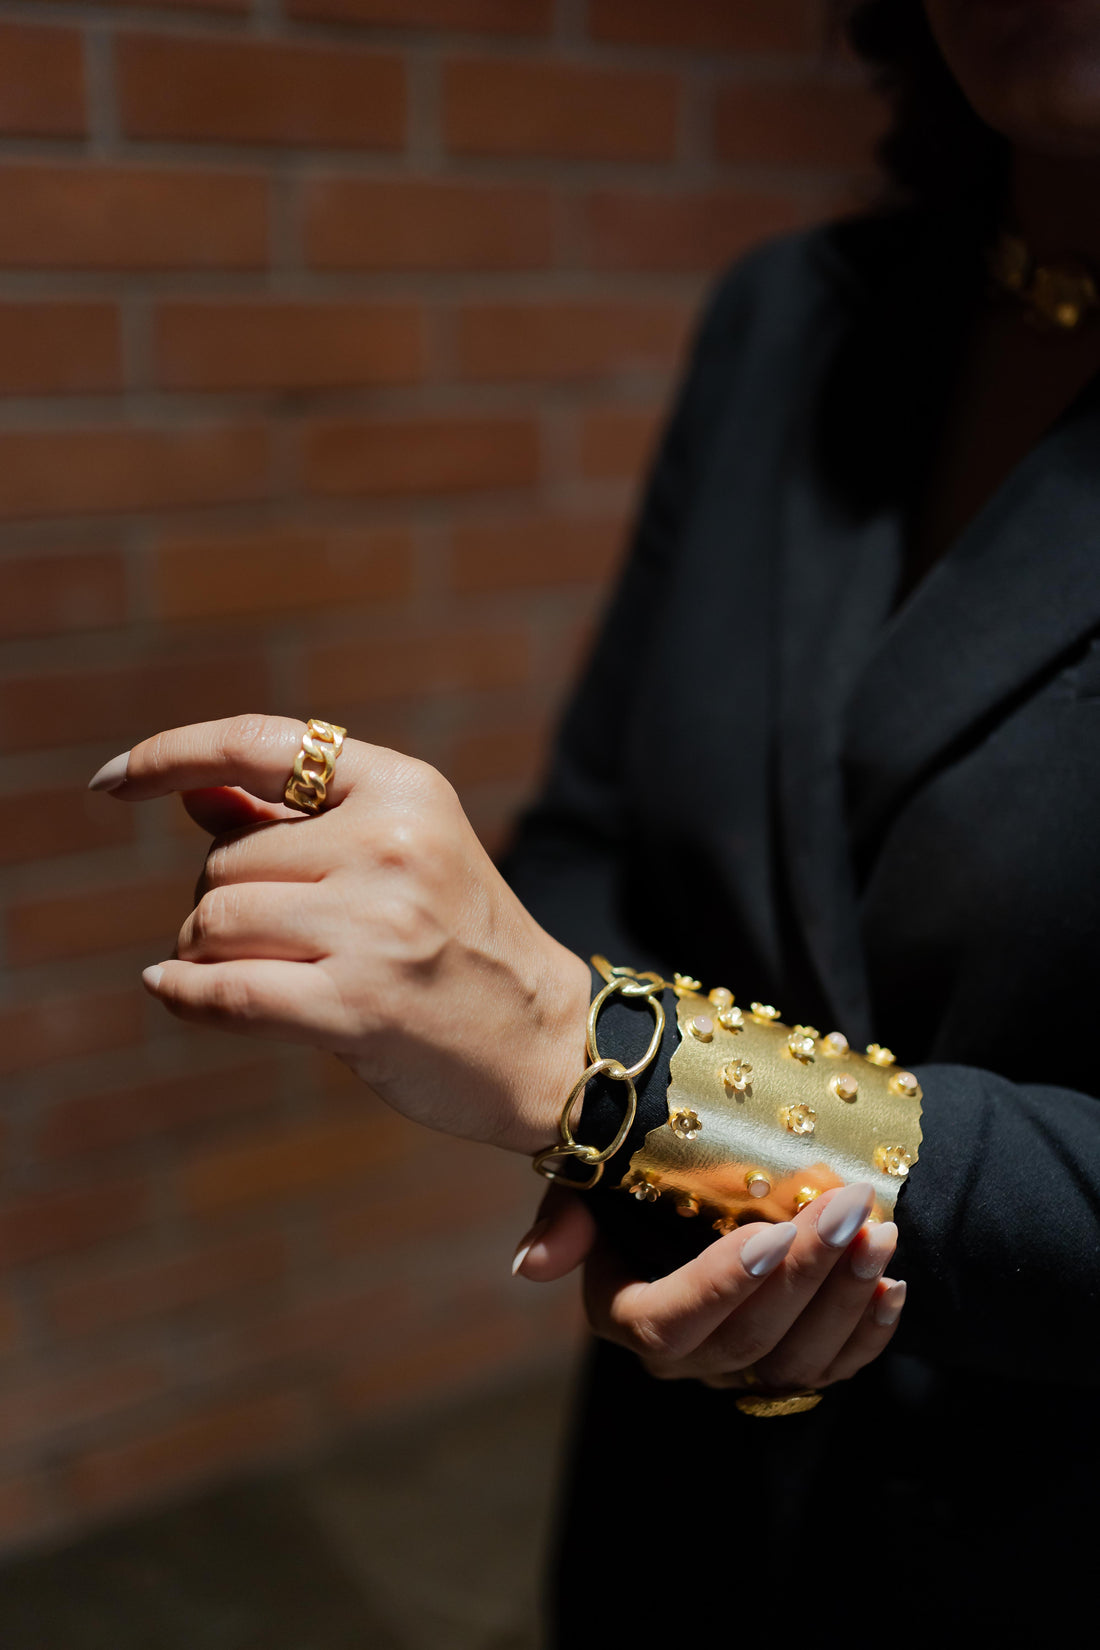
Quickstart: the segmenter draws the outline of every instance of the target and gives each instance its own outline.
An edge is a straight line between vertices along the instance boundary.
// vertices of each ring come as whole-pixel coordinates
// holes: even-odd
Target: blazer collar
[[[818,383],[792,433],[779,539],[777,802],[796,921],[824,1002],[853,1041],[873,1034],[859,927],[857,867],[867,866],[895,812],[922,782],[1100,620],[1100,380],[1095,378],[1005,482],[897,613],[889,613],[902,571],[904,510],[935,432],[965,311],[943,237],[918,225],[887,273],[818,327],[804,365],[805,380]],[[839,388],[840,417],[828,413],[829,376]],[[980,282],[980,264],[971,248],[970,278]]]
[[[1100,375],[1096,376],[1012,473],[886,625],[847,705],[841,742],[852,804],[850,823],[857,858],[864,864],[882,838],[891,818],[920,784],[980,733],[1008,702],[1044,676],[1100,622]]]

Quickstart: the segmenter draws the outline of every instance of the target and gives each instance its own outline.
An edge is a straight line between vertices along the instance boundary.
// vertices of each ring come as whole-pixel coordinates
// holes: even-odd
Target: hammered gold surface
[[[814,1194],[859,1180],[872,1183],[877,1198],[872,1218],[890,1219],[904,1177],[879,1167],[883,1161],[916,1163],[921,1138],[919,1085],[914,1096],[899,1094],[891,1069],[852,1051],[833,1055],[825,1039],[816,1039],[812,1058],[797,1058],[790,1050],[791,1027],[778,1020],[746,1015],[742,1029],[728,1029],[718,1022],[708,1042],[689,1033],[690,1022],[713,1007],[704,996],[680,987],[677,1008],[681,1042],[671,1061],[667,1122],[649,1131],[620,1185],[627,1190],[640,1181],[690,1214],[688,1199],[697,1204],[700,1217],[710,1221],[789,1220]],[[722,1073],[736,1060],[751,1065],[751,1081],[739,1092]],[[855,1100],[843,1100],[831,1086],[840,1071],[851,1074],[859,1083]],[[699,1123],[690,1138],[670,1120],[689,1111]],[[813,1114],[813,1132],[794,1132],[787,1119]],[[750,1177],[759,1190],[762,1175],[770,1184],[764,1196],[749,1194]]]

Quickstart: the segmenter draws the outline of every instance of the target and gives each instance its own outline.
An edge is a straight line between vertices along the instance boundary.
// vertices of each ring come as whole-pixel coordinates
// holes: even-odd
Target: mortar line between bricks
[[[101,22],[97,27],[93,18],[91,26],[85,28],[82,36],[88,121],[88,135],[85,153],[94,160],[104,160],[113,155],[118,143],[117,101],[114,74],[112,37]]]

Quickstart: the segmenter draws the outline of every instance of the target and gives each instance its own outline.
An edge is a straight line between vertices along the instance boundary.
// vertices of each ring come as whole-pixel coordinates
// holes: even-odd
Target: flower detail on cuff
[[[899,1178],[907,1177],[912,1161],[912,1155],[900,1145],[878,1146],[874,1154],[875,1163],[884,1173]]]
[[[780,1114],[788,1131],[797,1135],[807,1135],[814,1133],[816,1122],[816,1110],[803,1103],[799,1103],[783,1108]]]
[[[652,1181],[643,1175],[629,1188],[632,1195],[640,1202],[655,1202],[660,1198],[660,1192],[658,1186]]]
[[[690,1141],[695,1140],[702,1131],[702,1124],[697,1113],[692,1110],[678,1110],[672,1114],[669,1120],[669,1126],[680,1139]]]
[[[752,1064],[740,1059],[734,1059],[723,1066],[721,1075],[724,1083],[728,1088],[737,1093],[746,1094],[751,1088]]]

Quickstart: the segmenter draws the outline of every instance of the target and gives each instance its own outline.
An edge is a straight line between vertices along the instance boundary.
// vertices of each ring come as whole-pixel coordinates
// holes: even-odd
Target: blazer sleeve
[[[1050,1086],[1016,1085],[1004,1075],[966,1066],[917,1066],[924,1094],[922,1151],[898,1203],[899,1249],[891,1270],[911,1283],[897,1347],[938,1364],[1010,1378],[1094,1385],[1100,1378],[1100,1343],[1095,1314],[1100,1301],[1100,1103],[1091,1096]],[[577,691],[565,715],[542,799],[524,818],[502,869],[539,923],[585,958],[600,950],[613,961],[668,972],[670,959],[652,955],[632,929],[627,906],[631,848],[619,758],[631,696],[622,694],[660,621],[662,595],[698,475],[720,416],[723,386],[749,322],[751,258],[720,285],[703,322],[681,393],[653,465],[628,559]],[[591,1199],[600,1225],[646,1275],[657,1275],[683,1261],[714,1235],[627,1196],[616,1185],[637,1141],[664,1117],[675,1013],[664,1046],[639,1088],[639,1121]],[[600,1025],[603,1053],[630,1055],[649,1035],[628,1007],[617,1004]],[[586,1101],[581,1137],[597,1142],[615,1133],[615,1098],[609,1086]]]

